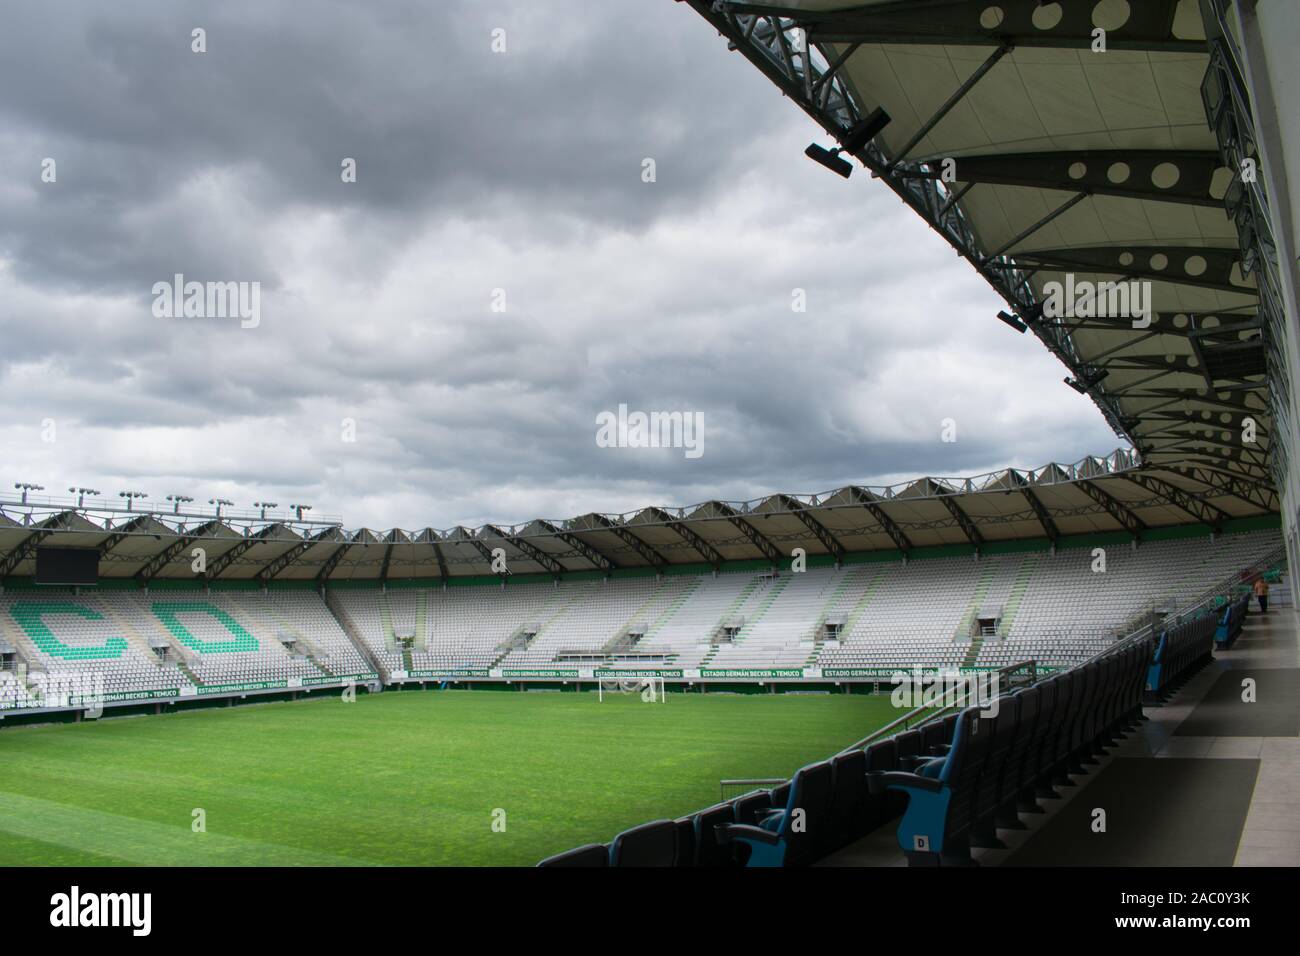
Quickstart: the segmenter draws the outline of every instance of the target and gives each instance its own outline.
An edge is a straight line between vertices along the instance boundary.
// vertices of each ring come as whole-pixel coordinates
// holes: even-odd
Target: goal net
[[[601,678],[598,682],[598,697],[600,702],[604,701],[606,695],[631,697],[637,696],[645,703],[663,703],[665,699],[664,679],[660,677],[645,677],[639,676],[619,679]]]

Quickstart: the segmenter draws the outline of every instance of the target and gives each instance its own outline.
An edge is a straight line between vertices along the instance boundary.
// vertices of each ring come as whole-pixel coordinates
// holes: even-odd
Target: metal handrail
[[[898,727],[904,730],[908,729],[908,722],[923,715],[928,720],[945,714],[963,705],[953,702],[937,708],[933,705],[918,707],[889,723],[877,729],[860,740],[836,753],[836,757],[866,747],[872,742]],[[1038,679],[1038,662],[1034,659],[1030,659],[1003,667],[991,672],[1000,675],[1010,675],[1025,668],[1029,668],[1030,684],[1036,683]]]
[[[754,790],[769,789],[788,783],[791,778],[786,777],[778,778],[749,778],[725,779],[720,781],[720,800],[726,800],[725,789],[728,786],[752,786]]]

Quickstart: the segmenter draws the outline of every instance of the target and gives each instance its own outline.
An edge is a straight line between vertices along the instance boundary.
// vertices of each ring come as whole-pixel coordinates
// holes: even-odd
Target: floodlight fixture
[[[84,507],[84,499],[86,495],[97,496],[101,494],[99,490],[83,487],[74,487],[68,487],[68,492],[78,495],[77,505],[78,509]]]
[[[855,156],[865,148],[867,144],[889,124],[891,118],[882,108],[878,107],[863,120],[853,126],[841,140],[841,145],[829,150],[815,143],[810,145],[804,152],[807,156],[843,178],[847,179],[852,175],[853,167],[841,154]]]
[[[166,496],[166,500],[173,502],[174,513],[178,513],[182,504],[191,502],[195,499],[191,497],[182,495],[174,495],[170,494]]]
[[[129,490],[119,492],[119,497],[124,498],[127,503],[127,509],[129,512],[133,510],[133,504],[135,499],[143,499],[148,497],[147,493],[140,491]]]
[[[31,491],[39,491],[44,490],[44,486],[37,484],[24,482],[14,483],[14,489],[22,491],[21,498],[22,503],[26,504],[28,500],[28,493]]]
[[[999,311],[996,316],[1006,324],[1022,334],[1027,332],[1028,326],[1016,316],[1003,311]]]

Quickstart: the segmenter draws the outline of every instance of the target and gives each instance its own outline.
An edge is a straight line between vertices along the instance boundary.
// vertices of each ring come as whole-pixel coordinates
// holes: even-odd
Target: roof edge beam
[[[591,517],[598,523],[628,545],[649,564],[660,570],[667,564],[666,560],[655,550],[632,533],[626,526],[611,521],[603,515],[593,513]]]
[[[508,543],[519,551],[528,559],[533,561],[546,571],[557,576],[563,573],[565,569],[553,556],[541,550],[531,543],[516,536],[509,535],[495,526],[487,525],[484,530]]]
[[[1132,472],[1124,477],[1156,495],[1198,520],[1207,524],[1217,532],[1230,517],[1227,513],[1181,488],[1150,475]]]
[[[977,553],[984,547],[984,540],[974,523],[961,507],[954,500],[956,496],[952,493],[944,493],[937,496],[955,520]]]
[[[1134,513],[1117,499],[1098,486],[1094,480],[1086,479],[1078,482],[1076,486],[1105,509],[1107,513],[1136,539],[1140,541],[1146,529],[1145,523]]]
[[[910,540],[896,523],[884,511],[877,502],[862,489],[852,485],[849,490],[852,497],[867,510],[893,542],[898,549],[905,556],[909,555],[913,547]]]
[[[724,560],[721,554],[707,542],[702,539],[695,531],[680,521],[675,519],[664,510],[656,507],[648,509],[649,513],[676,533],[708,563],[716,570],[720,567]]]
[[[803,525],[813,534],[827,551],[835,557],[837,563],[842,564],[846,554],[846,550],[838,540],[827,528],[808,513],[804,505],[787,495],[779,495],[778,498]]]

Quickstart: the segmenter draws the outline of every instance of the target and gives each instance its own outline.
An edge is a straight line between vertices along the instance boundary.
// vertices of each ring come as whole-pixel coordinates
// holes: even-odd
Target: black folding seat
[[[676,838],[675,867],[693,867],[695,863],[695,840],[694,817],[688,816],[675,820]]]
[[[786,866],[804,865],[818,858],[821,844],[830,825],[830,814],[833,780],[833,773],[830,761],[824,761],[802,768],[799,773],[803,790],[797,801],[793,789],[787,804],[787,816],[792,809],[802,809],[804,813],[804,824],[802,832],[795,830],[787,837],[789,844],[786,856]]]
[[[1090,661],[1085,667],[1092,670],[1094,683],[1088,706],[1084,714],[1079,742],[1081,756],[1095,762],[1095,757],[1104,752],[1100,746],[1100,730],[1107,692],[1107,678],[1109,671],[1109,656]]]
[[[1107,672],[1105,682],[1105,695],[1097,730],[1098,740],[1102,747],[1109,748],[1117,744],[1120,736],[1116,726],[1117,702],[1120,694],[1126,654],[1122,649],[1108,654],[1105,659],[1107,663]]]
[[[1036,806],[1035,799],[1059,799],[1060,795],[1052,788],[1051,773],[1053,762],[1050,742],[1057,731],[1058,705],[1061,700],[1062,679],[1054,676],[1037,684],[1039,714],[1033,741],[1026,759],[1029,775],[1022,788],[1019,802],[1021,807]]]
[[[740,796],[732,801],[734,808],[734,821],[739,824],[750,825],[757,825],[765,814],[772,809],[771,796],[770,791],[762,790]]]
[[[1023,797],[1027,784],[1034,776],[1034,749],[1039,739],[1039,687],[1025,687],[1016,692],[1014,696],[1021,704],[1019,723],[1014,740],[1002,771],[1002,781],[997,790],[997,825],[1012,830],[1019,830],[1024,826],[1017,813],[1044,813],[1031,797]]]
[[[609,846],[602,844],[591,844],[548,857],[537,864],[538,867],[609,867]]]
[[[829,812],[830,820],[822,846],[826,851],[845,845],[865,833],[865,816],[867,792],[866,772],[867,768],[867,758],[864,751],[855,749],[831,759],[833,786]]]
[[[922,755],[923,737],[918,729],[913,729],[897,734],[894,738],[897,750],[898,769],[907,772],[911,771],[919,761]]]
[[[787,782],[776,787],[770,791],[770,805],[774,808],[780,808],[785,806],[788,801],[789,792],[791,787],[791,783]]]
[[[1094,660],[1082,665],[1081,674],[1084,685],[1079,707],[1072,725],[1070,749],[1072,762],[1071,766],[1081,773],[1087,772],[1085,768],[1094,766],[1098,763],[1092,756],[1092,747],[1089,732],[1100,692],[1101,675],[1099,662]]]
[[[896,836],[910,865],[971,864],[969,839],[976,784],[984,762],[986,741],[991,735],[992,719],[979,717],[979,708],[971,707],[962,712],[955,727],[951,746],[944,756],[932,758],[917,767],[916,772],[892,771],[870,773],[868,779],[873,794],[885,788],[903,792],[909,802]]]
[[[906,806],[906,795],[900,792],[872,793],[869,787],[865,805],[864,832],[869,832],[902,813]],[[897,749],[894,739],[886,739],[871,744],[866,750],[866,769],[870,774],[897,770]]]
[[[1152,638],[1148,637],[1136,643],[1134,650],[1134,670],[1128,696],[1126,716],[1130,726],[1136,728],[1145,718],[1142,707],[1152,651],[1154,644]]]
[[[921,752],[924,757],[943,755],[943,749],[947,742],[944,733],[943,720],[936,719],[928,722],[921,727],[922,741]]]
[[[614,867],[672,867],[675,863],[677,848],[677,829],[675,821],[661,820],[636,826],[617,835],[609,846],[609,866]]]
[[[1113,652],[1100,659],[1101,689],[1096,715],[1091,728],[1094,751],[1104,752],[1118,742],[1112,731],[1114,701],[1119,687],[1119,669],[1121,662],[1121,655],[1117,652]]]
[[[972,811],[971,846],[984,848],[1005,848],[1005,844],[996,835],[996,815],[1001,774],[1018,730],[1018,699],[1010,695],[1001,695],[980,713],[989,713],[988,723],[991,734],[985,741],[986,752],[979,774]]]
[[[1123,735],[1120,725],[1121,705],[1129,655],[1127,648],[1109,655],[1110,671],[1107,681],[1107,695],[1099,732],[1104,746],[1111,747],[1118,743]]]
[[[1066,759],[1068,755],[1072,719],[1079,702],[1082,690],[1079,671],[1067,671],[1057,675],[1057,701],[1053,722],[1044,743],[1044,753],[1047,759],[1045,775],[1049,786],[1072,787],[1077,786],[1069,777]]]
[[[1142,721],[1147,719],[1143,713],[1143,706],[1152,657],[1155,645],[1154,638],[1149,636],[1139,642],[1134,654],[1139,659],[1135,662],[1134,685],[1130,693],[1130,723],[1135,726]]]
[[[960,712],[955,712],[949,714],[943,718],[944,740],[944,744],[950,744],[952,740],[953,731]]]
[[[1109,752],[1105,749],[1113,744],[1107,733],[1107,716],[1111,697],[1113,697],[1116,655],[1112,653],[1096,660],[1098,675],[1098,690],[1091,721],[1088,728],[1088,737],[1085,746],[1092,755],[1099,755]]]
[[[717,839],[715,827],[735,822],[733,804],[727,801],[696,813],[693,818],[695,834],[696,858],[696,865],[702,867],[733,867],[739,865],[735,857],[732,847],[720,844]]]
[[[1076,774],[1087,774],[1087,766],[1095,766],[1096,762],[1084,752],[1084,739],[1087,735],[1088,716],[1097,687],[1097,669],[1095,660],[1073,671],[1076,695],[1071,695],[1070,726],[1066,736],[1065,761],[1067,773]]]

